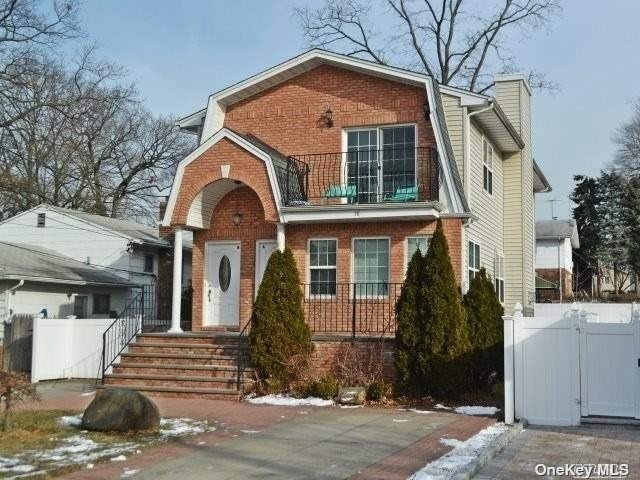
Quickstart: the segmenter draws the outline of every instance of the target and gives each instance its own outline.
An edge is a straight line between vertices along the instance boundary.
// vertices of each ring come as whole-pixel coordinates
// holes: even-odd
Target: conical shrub
[[[302,302],[303,294],[300,285],[299,274],[292,253],[288,248],[284,252],[276,251],[271,255],[262,280],[254,306],[251,319],[251,329],[249,335],[250,359],[261,380],[265,381],[272,390],[284,389],[288,387],[288,365],[294,357],[305,356],[309,357],[312,352],[311,333],[304,319]]]

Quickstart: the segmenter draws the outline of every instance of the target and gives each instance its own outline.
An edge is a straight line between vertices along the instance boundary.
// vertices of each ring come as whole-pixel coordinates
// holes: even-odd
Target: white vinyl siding
[[[464,109],[460,106],[460,102],[459,98],[451,95],[441,94],[442,101],[445,114],[446,124],[458,169],[464,182],[464,143]]]

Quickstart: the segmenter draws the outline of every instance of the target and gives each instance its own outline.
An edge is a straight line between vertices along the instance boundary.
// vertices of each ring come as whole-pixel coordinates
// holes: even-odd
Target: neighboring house
[[[560,300],[573,299],[573,291],[574,267],[573,258],[573,250],[578,249],[580,245],[576,222],[572,219],[536,220],[536,253],[537,297],[539,301]]]
[[[430,76],[314,49],[211,95],[206,107],[177,122],[182,129],[199,135],[199,146],[179,164],[162,224],[176,229],[176,245],[185,231],[193,231],[193,330],[224,327],[241,330],[249,321],[253,301],[269,255],[276,247],[292,249],[305,287],[305,299],[347,302],[352,298],[393,302],[394,286],[403,282],[406,262],[416,248],[426,250],[438,218],[442,220],[458,282],[463,290],[482,266],[495,280],[499,296],[508,312],[517,301],[532,312],[534,299],[534,193],[551,189],[532,157],[531,91],[524,76],[510,75],[495,77],[495,98],[437,84]]]
[[[7,321],[15,314],[43,315],[52,318],[65,318],[73,315],[79,318],[112,318],[125,307],[128,291],[133,285],[127,280],[109,271],[78,261],[46,248],[31,245],[11,243],[0,241],[0,320]]]
[[[43,204],[15,216],[0,222],[0,240],[24,245],[43,246],[50,250],[83,263],[105,269],[132,284],[139,285],[157,285],[159,271],[162,267],[161,262],[172,261],[168,254],[171,249],[171,243],[160,236],[158,228],[70,209]],[[190,284],[191,272],[190,243],[185,242],[182,282],[185,287]]]

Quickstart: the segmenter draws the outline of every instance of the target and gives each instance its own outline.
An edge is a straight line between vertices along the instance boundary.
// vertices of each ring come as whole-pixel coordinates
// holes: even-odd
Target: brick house
[[[320,364],[329,365],[341,333],[365,338],[394,332],[393,308],[408,260],[416,249],[426,250],[438,219],[442,220],[458,282],[462,290],[483,265],[493,277],[501,300],[507,307],[519,301],[532,309],[534,293],[534,192],[550,188],[531,156],[530,89],[522,76],[495,77],[495,98],[437,84],[430,76],[316,49],[302,54],[209,96],[207,106],[177,122],[181,129],[198,135],[200,145],[179,164],[162,224],[173,229],[176,248],[173,269],[180,269],[183,231],[193,231],[192,281],[193,285],[192,327],[194,331],[244,331],[250,318],[252,305],[271,251],[288,247],[293,251],[304,288],[306,317],[318,342],[316,352]],[[180,302],[173,301],[173,318],[180,319]],[[180,333],[177,320],[170,331]]]

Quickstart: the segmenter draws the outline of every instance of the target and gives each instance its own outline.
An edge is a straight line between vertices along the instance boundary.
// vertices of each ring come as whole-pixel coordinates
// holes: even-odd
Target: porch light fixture
[[[333,113],[330,107],[328,105],[322,117],[327,128],[329,128],[333,127],[334,123],[333,118]]]
[[[242,214],[240,213],[233,213],[231,217],[234,225],[237,226],[239,226],[242,220]]]

